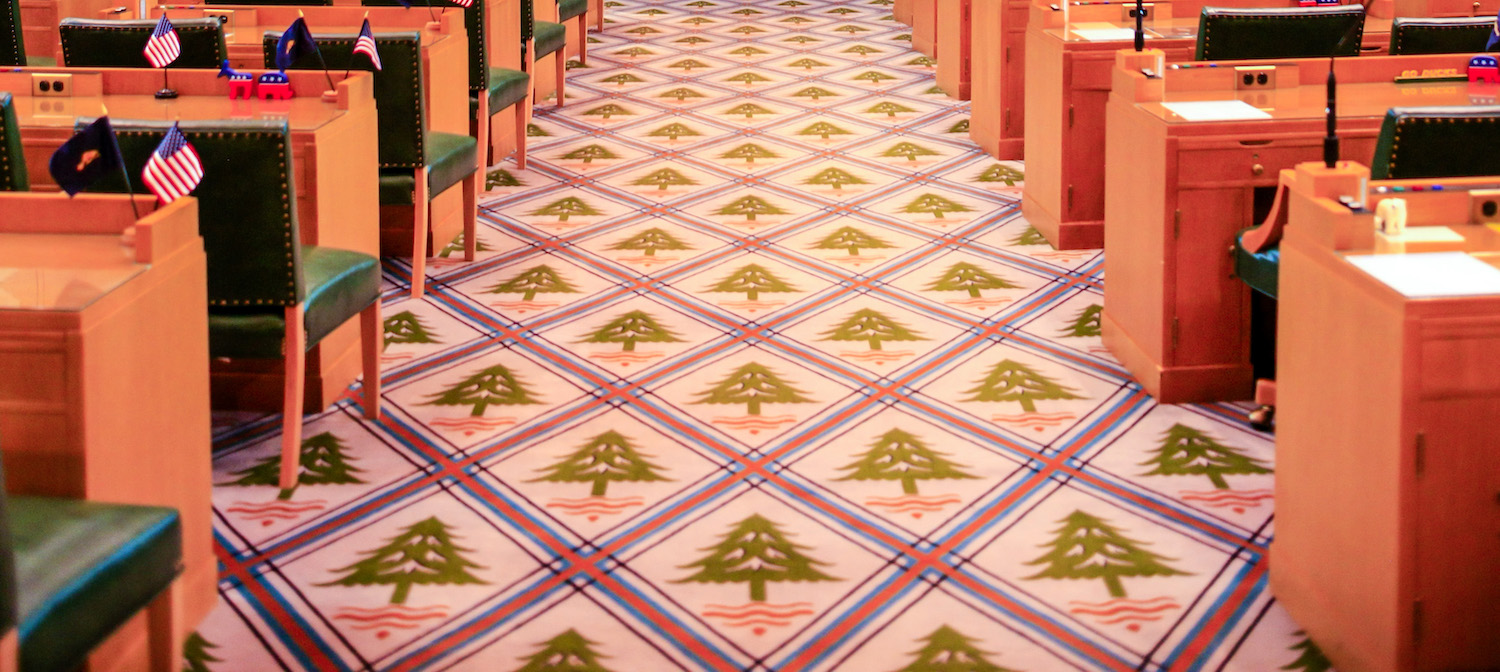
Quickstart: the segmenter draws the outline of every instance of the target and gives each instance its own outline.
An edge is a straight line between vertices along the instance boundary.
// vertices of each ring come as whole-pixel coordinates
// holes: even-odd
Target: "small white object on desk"
[[[1349,262],[1403,295],[1410,298],[1471,296],[1500,294],[1500,270],[1466,253],[1459,252],[1375,255],[1351,255],[1345,257]]]
[[[1096,42],[1113,41],[1124,41],[1133,40],[1135,33],[1133,29],[1113,27],[1106,23],[1098,24],[1104,27],[1085,27],[1091,25],[1080,23],[1071,28],[1071,33],[1084,41]]]
[[[1222,101],[1186,101],[1161,103],[1165,108],[1187,121],[1221,121],[1269,119],[1272,115],[1241,100],[1224,100]]]

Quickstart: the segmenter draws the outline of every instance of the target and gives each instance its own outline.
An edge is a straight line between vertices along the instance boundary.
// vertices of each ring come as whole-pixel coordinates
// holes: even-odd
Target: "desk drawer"
[[[1311,140],[1247,140],[1240,142],[1222,141],[1194,146],[1184,143],[1179,155],[1179,187],[1219,187],[1231,184],[1258,186],[1275,186],[1279,170],[1292,168],[1299,162],[1315,160],[1321,156],[1321,145]]]

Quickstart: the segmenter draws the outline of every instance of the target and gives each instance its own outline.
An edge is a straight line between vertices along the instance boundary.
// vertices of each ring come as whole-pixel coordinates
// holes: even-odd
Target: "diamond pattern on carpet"
[[[532,169],[492,166],[483,199],[478,262],[462,263],[455,243],[432,262],[428,298],[407,300],[408,259],[386,259],[384,421],[361,420],[354,396],[307,420],[301,486],[282,497],[274,485],[277,417],[218,416],[214,497],[223,600],[189,648],[189,670],[799,670],[1322,669],[1268,592],[1266,554],[1271,535],[1273,443],[1244,425],[1239,405],[1158,406],[1132,381],[1099,340],[1102,253],[1052,250],[1018,213],[1024,166],[990,159],[967,139],[967,107],[934,88],[932,61],[911,50],[909,30],[890,19],[888,1],[610,0],[606,32],[591,34],[590,65],[571,69],[566,106],[542,105],[531,134]]]

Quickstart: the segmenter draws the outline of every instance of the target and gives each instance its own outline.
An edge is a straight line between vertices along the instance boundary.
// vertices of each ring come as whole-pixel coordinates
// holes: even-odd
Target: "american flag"
[[[466,9],[472,6],[473,0],[449,0],[454,4]]]
[[[203,175],[203,168],[199,157],[180,130],[175,122],[146,163],[141,178],[163,204],[169,203],[189,193],[197,187]]]
[[[154,68],[162,68],[174,62],[180,56],[180,42],[171,22],[163,15],[147,41],[143,50],[144,55]]]
[[[377,71],[383,70],[377,47],[368,19],[366,18],[363,23],[360,33],[354,44],[353,51],[354,54],[366,54]]]

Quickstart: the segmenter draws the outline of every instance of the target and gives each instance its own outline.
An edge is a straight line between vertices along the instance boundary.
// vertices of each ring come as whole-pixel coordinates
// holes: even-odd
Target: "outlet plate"
[[[1471,212],[1471,221],[1477,224],[1491,224],[1500,223],[1500,190],[1494,189],[1470,190]]]
[[[31,73],[31,95],[39,97],[72,97],[73,86],[72,74],[60,73]]]
[[[1276,88],[1276,67],[1272,65],[1262,66],[1238,66],[1234,67],[1235,75],[1235,85],[1237,90],[1263,90]]]
[[[1121,6],[1121,21],[1128,25],[1134,25],[1136,9],[1134,2],[1127,2]],[[1142,4],[1143,18],[1143,22],[1148,23],[1153,21],[1155,14],[1153,3],[1148,2]]]

